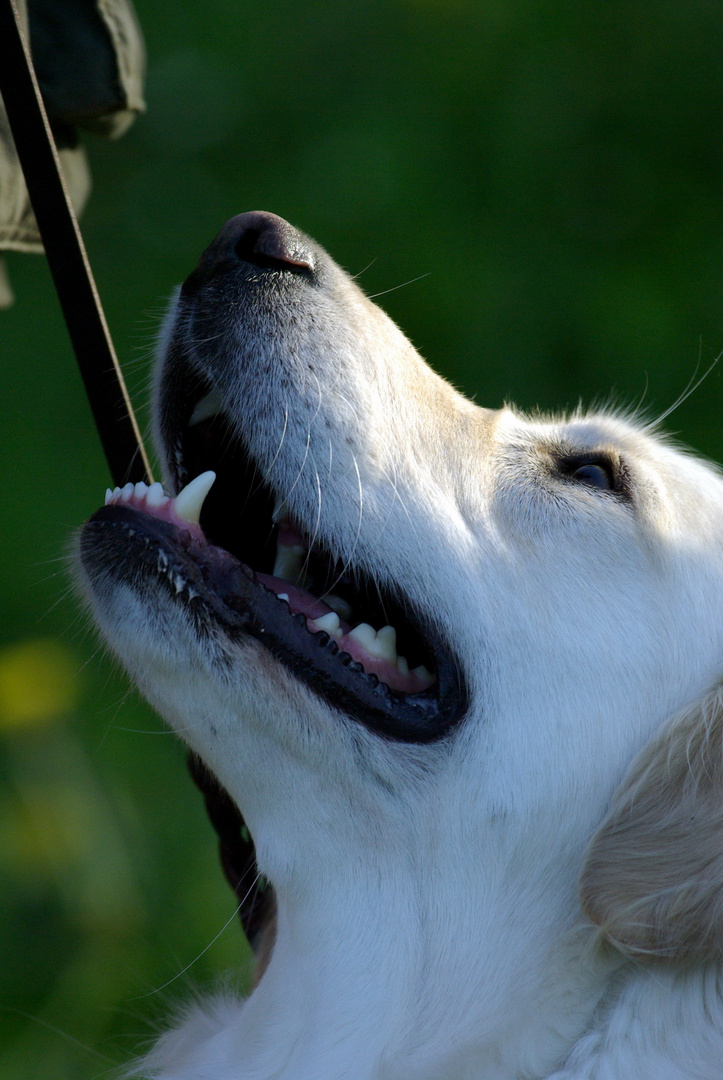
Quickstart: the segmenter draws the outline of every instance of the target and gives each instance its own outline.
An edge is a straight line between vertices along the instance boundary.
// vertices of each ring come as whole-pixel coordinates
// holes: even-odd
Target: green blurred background
[[[226,218],[245,209],[273,209],[317,238],[381,301],[434,366],[484,405],[554,408],[611,400],[661,414],[723,349],[720,279],[723,262],[723,8],[717,0],[349,0],[136,0],[149,51],[148,112],[117,145],[86,140],[96,184],[82,226],[114,338],[143,418],[153,339],[166,298]],[[247,959],[201,802],[186,775],[183,752],[103,654],[73,594],[67,552],[74,530],[100,503],[108,478],[43,259],[20,255],[8,259],[18,303],[0,316],[0,389],[3,406],[0,685],[0,1076],[9,1080],[87,1080],[124,1063],[172,1002]],[[721,373],[717,367],[676,410],[667,425],[704,454],[723,458]]]

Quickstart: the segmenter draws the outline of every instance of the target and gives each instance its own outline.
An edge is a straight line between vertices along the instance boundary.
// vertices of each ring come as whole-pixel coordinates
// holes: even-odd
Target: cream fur
[[[252,640],[229,640],[216,627],[200,637],[182,603],[106,572],[89,584],[96,616],[108,641],[151,702],[213,769],[240,805],[278,899],[278,934],[269,966],[249,999],[217,998],[192,1007],[139,1067],[139,1075],[166,1080],[716,1080],[723,1078],[723,709],[723,482],[716,468],[674,447],[638,422],[606,414],[549,419],[478,409],[431,371],[398,330],[323,252],[314,246],[321,282],[289,308],[270,289],[264,310],[222,303],[208,288],[189,305],[176,299],[166,324],[158,367],[160,385],[181,351],[214,384],[264,472],[312,535],[380,580],[403,583],[408,596],[453,640],[470,682],[470,712],[447,740],[423,746],[386,741],[326,704]],[[625,497],[558,475],[560,447],[613,458],[628,478]]]

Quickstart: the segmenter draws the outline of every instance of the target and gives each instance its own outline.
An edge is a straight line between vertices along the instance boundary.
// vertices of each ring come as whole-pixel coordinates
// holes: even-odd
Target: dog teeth
[[[387,661],[396,666],[400,674],[404,676],[414,675],[424,690],[435,681],[433,675],[424,665],[420,665],[410,671],[407,659],[402,655],[397,655],[396,648],[396,629],[389,625],[382,628],[377,632],[370,624],[361,623],[349,632],[349,636],[355,638],[371,657]],[[315,622],[319,626],[319,619]]]
[[[351,618],[353,612],[350,604],[342,598],[334,594],[325,594],[323,599],[328,606],[339,615],[340,618],[348,622]]]
[[[370,624],[360,623],[349,632],[349,636],[354,638],[359,641],[370,654],[374,655],[372,651],[375,645],[376,637],[376,633]]]
[[[323,616],[312,621],[315,629],[323,631],[334,637],[341,637],[342,634],[339,617],[335,612],[331,611]]]
[[[174,510],[178,517],[191,524],[199,524],[200,514],[204,501],[217,476],[214,471],[206,471],[198,476],[192,481],[174,498]]]
[[[223,409],[223,402],[217,390],[212,390],[197,403],[191,415],[188,426],[191,427],[196,425],[219,414]]]
[[[395,644],[396,640],[396,633],[393,627],[384,627],[378,634],[370,624],[361,623],[351,630],[349,635],[359,642],[370,656],[396,663],[397,657]]]
[[[130,483],[121,488],[107,489],[105,497],[105,504],[128,502],[145,503],[147,507],[156,508],[162,506],[166,503],[170,502],[170,498],[164,493],[162,485],[157,481],[149,486],[143,482],[139,482],[134,485]]]
[[[165,495],[161,482],[155,482],[148,487],[146,494],[146,505],[153,508],[159,507],[169,501],[169,497]]]
[[[300,545],[285,546],[278,544],[272,575],[303,588],[305,558],[307,554],[306,548]]]
[[[380,651],[379,655],[393,663],[397,662],[396,637],[396,630],[390,624],[378,630],[376,636],[376,643]]]
[[[128,483],[124,487],[106,491],[105,503],[132,503],[140,508],[144,506],[150,510],[159,510],[167,505],[171,506],[177,517],[189,524],[198,525],[201,509],[205,499],[215,479],[216,474],[210,470],[199,475],[192,481],[173,499],[164,493],[161,483],[156,482],[148,486],[144,482]]]
[[[156,510],[169,504],[176,516],[189,524],[198,525],[203,504],[216,478],[215,472],[207,471],[196,477],[173,499],[164,493],[162,486],[158,481],[149,486],[142,482],[106,490],[105,503],[135,503]],[[414,676],[424,690],[434,682],[434,675],[422,664],[410,671],[406,657],[397,653],[397,635],[394,627],[388,624],[377,631],[370,624],[360,623],[348,632],[361,645],[369,656],[395,665],[401,676]],[[287,581],[302,589],[305,585],[307,576],[305,570],[308,549],[302,544],[277,544],[277,552],[273,570],[274,577]],[[298,615],[312,631],[325,632],[333,639],[342,639],[341,619],[348,623],[352,615],[352,607],[347,601],[335,594],[326,594],[323,599],[331,610],[319,618],[306,620],[303,615]],[[203,411],[211,406],[209,394],[194,410],[193,422],[199,422],[214,413]],[[278,500],[274,509],[275,524],[287,524],[287,508],[284,500]],[[180,575],[175,575],[172,580],[177,592],[190,588]],[[276,598],[289,604],[289,593],[278,593]],[[338,645],[332,641],[328,647],[339,649]],[[194,597],[189,591],[189,600]],[[357,663],[360,671],[363,665]]]
[[[415,675],[420,681],[424,681],[427,685],[431,685],[434,681],[434,676],[423,664],[411,670],[411,674]]]

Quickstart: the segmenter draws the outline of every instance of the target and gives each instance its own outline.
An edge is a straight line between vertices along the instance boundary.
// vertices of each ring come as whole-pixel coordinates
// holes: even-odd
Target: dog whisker
[[[722,354],[718,354],[704,371],[702,375],[698,376],[700,364],[700,358],[696,364],[696,367],[688,383],[685,388],[671,406],[658,416],[654,423],[654,427],[659,426],[690,397],[696,392],[709,376],[717,365],[720,359]]]
[[[369,294],[369,299],[372,300],[376,299],[381,296],[401,288],[406,287],[411,284],[430,276],[431,272],[430,271],[408,280],[404,282],[373,294]]]

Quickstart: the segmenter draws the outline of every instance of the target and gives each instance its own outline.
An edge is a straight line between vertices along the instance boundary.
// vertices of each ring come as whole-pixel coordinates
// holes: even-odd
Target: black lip
[[[441,739],[463,715],[467,707],[467,691],[456,659],[432,627],[425,627],[424,634],[436,661],[436,683],[420,694],[402,694],[391,690],[374,675],[367,673],[324,632],[311,633],[302,614],[291,615],[286,604],[259,582],[253,570],[223,549],[201,541],[171,523],[127,506],[110,504],[95,512],[81,531],[80,559],[91,580],[113,576],[134,584],[150,578],[150,585],[165,583],[172,598],[184,606],[201,634],[210,622],[221,626],[231,639],[249,636],[261,643],[299,679],[331,704],[382,736],[405,742],[424,743]]]

